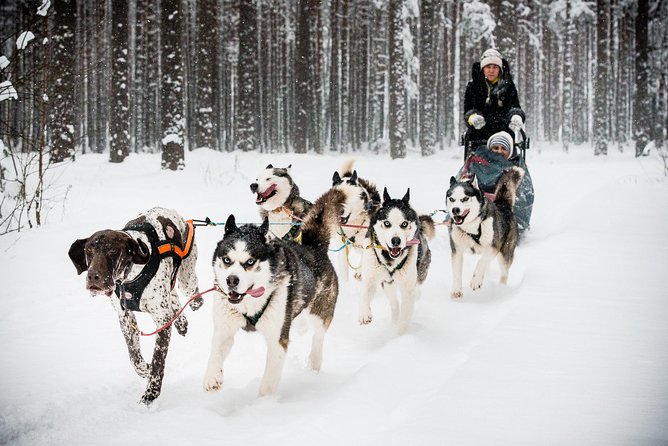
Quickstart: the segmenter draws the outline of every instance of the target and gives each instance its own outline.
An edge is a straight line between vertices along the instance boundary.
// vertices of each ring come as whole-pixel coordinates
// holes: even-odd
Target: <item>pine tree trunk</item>
[[[216,56],[218,52],[219,38],[219,30],[217,18],[217,0],[197,0],[197,36],[194,47],[196,60],[197,78],[196,90],[197,94],[195,116],[195,132],[193,140],[196,147],[205,147],[217,149],[216,137],[218,120],[214,119],[215,114],[214,87],[217,82],[217,63]]]
[[[389,126],[390,154],[392,159],[405,158],[407,149],[406,132],[406,98],[405,85],[406,65],[402,35],[404,24],[403,16],[404,0],[391,0],[390,5],[389,30],[390,51],[389,68],[390,99],[389,106]]]
[[[635,156],[637,157],[642,155],[649,140],[650,123],[654,118],[652,110],[649,105],[648,82],[648,36],[649,4],[648,0],[638,0],[638,7],[635,27],[636,31],[635,35],[636,59],[635,97],[633,115],[635,147]]]
[[[421,152],[423,156],[431,155],[435,152],[436,127],[435,123],[436,109],[436,93],[435,89],[438,84],[435,82],[436,76],[436,66],[434,54],[435,40],[435,17],[434,2],[431,0],[423,0],[421,4],[421,11],[420,66],[420,140]]]
[[[238,25],[239,43],[239,55],[237,72],[238,82],[238,114],[236,147],[244,151],[257,150],[258,138],[258,125],[257,118],[260,113],[256,97],[258,90],[258,59],[257,34],[258,30],[257,21],[257,13],[254,0],[241,0],[239,6],[239,21]]]
[[[49,123],[53,134],[52,138],[51,161],[58,162],[74,156],[75,151],[74,142],[75,136],[74,132],[77,127],[75,108],[75,88],[74,83],[75,75],[74,70],[76,65],[74,56],[76,20],[76,0],[62,0],[55,3],[53,46],[54,44],[53,58],[51,64],[52,71],[49,82],[53,90],[50,95],[50,112]]]
[[[562,146],[564,151],[568,152],[572,137],[573,97],[573,84],[574,80],[573,59],[573,41],[575,30],[574,18],[572,16],[570,3],[566,3],[566,32],[564,38],[564,60],[563,69],[564,73],[563,94],[562,138]]]
[[[112,0],[111,48],[112,54],[111,83],[110,136],[110,162],[121,163],[129,154],[129,147],[130,141],[129,136],[130,124],[129,101],[129,85],[128,76],[129,72],[128,57],[128,17],[127,0]]]
[[[594,155],[606,155],[608,148],[608,111],[607,106],[608,84],[609,56],[608,41],[609,37],[608,30],[610,14],[609,0],[597,0],[597,48],[596,69],[595,102],[594,133],[595,146]]]
[[[185,132],[183,111],[184,97],[184,76],[185,70],[181,47],[181,28],[184,18],[180,0],[161,0],[161,40],[162,48],[161,67],[162,77],[161,90],[162,160],[162,169],[179,170],[185,166],[184,149]]]

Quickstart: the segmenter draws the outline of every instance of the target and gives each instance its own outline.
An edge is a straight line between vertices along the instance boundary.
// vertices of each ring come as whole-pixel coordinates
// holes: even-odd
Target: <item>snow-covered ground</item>
[[[409,332],[400,337],[390,322],[387,302],[381,294],[373,301],[374,321],[369,327],[357,325],[357,292],[354,283],[343,283],[333,323],[325,341],[324,368],[316,376],[305,367],[309,337],[294,334],[278,394],[259,399],[257,393],[266,355],[261,335],[240,332],[228,360],[223,390],[206,394],[201,384],[208,356],[212,329],[210,301],[196,313],[188,309],[189,331],[185,338],[173,334],[161,397],[150,409],[138,404],[145,383],[132,370],[115,313],[104,297],[91,298],[66,254],[72,242],[102,228],[119,228],[134,215],[155,205],[174,208],[187,218],[209,217],[221,222],[234,212],[238,222],[259,222],[249,185],[265,164],[293,165],[293,174],[305,198],[313,200],[329,187],[332,174],[345,158],[335,156],[227,154],[201,149],[188,153],[184,172],[161,171],[159,155],[133,155],[121,165],[106,163],[107,155],[86,155],[56,171],[58,186],[49,191],[67,199],[52,206],[45,227],[0,237],[0,352],[0,443],[24,445],[272,444],[313,445],[652,445],[668,444],[668,183],[656,156],[635,159],[630,151],[594,158],[591,147],[573,148],[567,156],[556,146],[529,153],[529,165],[537,193],[531,232],[517,251],[508,286],[498,286],[498,267],[494,262],[481,291],[466,290],[463,301],[450,300],[451,272],[446,228],[440,227],[432,246],[434,260]],[[461,166],[460,150],[452,148],[433,157],[396,160],[371,155],[358,158],[357,172],[399,197],[410,186],[413,205],[423,213],[442,208],[448,180]],[[198,228],[200,288],[207,289],[212,282],[210,258],[223,229]],[[147,316],[139,314],[140,328],[147,332],[155,328]],[[465,257],[465,284],[472,273],[474,257]],[[142,340],[145,357],[152,349],[152,339]]]

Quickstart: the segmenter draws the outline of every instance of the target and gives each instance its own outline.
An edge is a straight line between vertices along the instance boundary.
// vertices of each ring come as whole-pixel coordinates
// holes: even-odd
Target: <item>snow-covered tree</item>
[[[162,75],[161,90],[162,158],[162,169],[181,170],[185,166],[184,153],[185,125],[184,114],[184,66],[181,47],[181,25],[183,21],[182,4],[180,0],[161,0],[161,53],[161,69]]]
[[[111,162],[121,162],[130,154],[130,112],[128,46],[128,15],[127,0],[111,0],[112,15],[111,32],[111,58],[112,62],[110,118],[110,148],[109,153]]]

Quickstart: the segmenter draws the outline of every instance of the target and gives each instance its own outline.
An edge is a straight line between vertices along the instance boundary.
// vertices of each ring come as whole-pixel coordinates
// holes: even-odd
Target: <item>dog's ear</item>
[[[268,232],[269,226],[269,221],[268,217],[265,217],[265,218],[261,226],[260,225],[260,230],[263,236],[267,237],[266,236]]]
[[[138,239],[137,240],[131,237],[128,237],[128,248],[130,252],[133,263],[138,264],[145,264],[149,262],[150,256],[149,248],[142,240]]]
[[[235,218],[233,214],[230,214],[230,215],[224,225],[224,235],[226,236],[231,233],[237,230],[238,229],[235,222]]]
[[[475,176],[474,174],[471,180],[472,185],[476,190],[480,190],[480,188],[476,174]]]
[[[457,180],[453,175],[450,180],[450,187],[451,187],[458,182],[457,181]]]
[[[410,188],[408,188],[406,192],[406,193],[402,199],[402,200],[405,204],[409,204],[410,200]]]
[[[358,178],[356,170],[354,170],[351,176],[350,183],[353,185],[357,185],[357,182]]]
[[[391,198],[387,190],[387,187],[384,187],[383,194],[383,202],[385,202],[391,200]]]
[[[89,268],[88,267],[84,251],[84,247],[89,238],[84,239],[79,239],[74,242],[71,246],[68,252],[69,257],[76,268],[78,276]]]
[[[335,186],[342,183],[341,177],[337,171],[335,171],[332,178],[332,185]]]
[[[266,168],[264,169],[272,169],[273,167],[273,165],[272,164],[268,164]]]

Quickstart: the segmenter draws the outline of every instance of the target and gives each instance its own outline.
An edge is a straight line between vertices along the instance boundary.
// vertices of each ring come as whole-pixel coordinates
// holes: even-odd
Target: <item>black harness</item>
[[[120,300],[121,308],[125,310],[140,311],[140,302],[143,292],[154,277],[158,270],[162,259],[169,257],[173,258],[174,266],[170,280],[171,289],[175,285],[177,273],[183,258],[185,258],[190,254],[190,250],[182,257],[177,254],[172,248],[162,254],[160,248],[164,245],[174,246],[173,242],[169,241],[160,241],[158,234],[154,227],[148,223],[141,223],[139,224],[130,224],[123,228],[123,231],[135,231],[143,233],[147,236],[151,248],[151,252],[149,260],[144,266],[140,273],[132,280],[125,282],[118,281],[116,284],[115,293]]]

